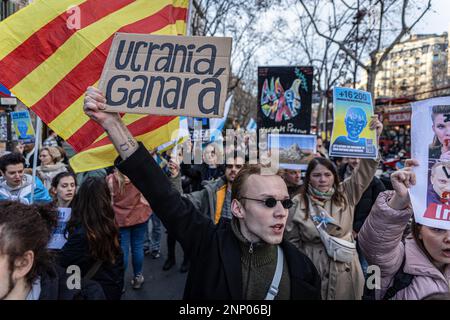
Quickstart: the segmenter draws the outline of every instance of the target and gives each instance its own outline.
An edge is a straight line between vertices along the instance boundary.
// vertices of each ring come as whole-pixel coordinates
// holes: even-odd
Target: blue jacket
[[[0,177],[0,201],[5,200],[19,201],[25,204],[31,204],[32,182],[32,176],[24,173],[22,184],[15,188],[8,186],[4,177]],[[34,192],[33,203],[44,203],[51,202],[52,199],[47,190],[40,179],[36,176],[35,183],[35,188]]]

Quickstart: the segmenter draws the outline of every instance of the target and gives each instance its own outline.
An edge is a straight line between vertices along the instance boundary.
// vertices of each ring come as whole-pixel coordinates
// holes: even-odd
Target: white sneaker
[[[138,274],[131,282],[133,289],[140,289],[142,285],[144,282],[144,278],[142,274]]]

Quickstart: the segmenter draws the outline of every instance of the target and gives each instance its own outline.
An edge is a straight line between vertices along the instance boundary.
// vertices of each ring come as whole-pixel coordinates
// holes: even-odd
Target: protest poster
[[[416,222],[430,227],[450,230],[450,135],[447,134],[450,132],[450,97],[440,97],[412,103],[412,119],[411,124],[412,152],[412,158],[418,160],[419,166],[413,168],[416,175],[416,184],[410,188],[410,196],[413,207]]]
[[[116,33],[99,83],[99,89],[105,94],[107,107],[105,111],[114,112],[152,114],[171,116],[213,117],[222,117],[227,94],[230,71],[231,38],[208,37],[160,36],[140,34]]]
[[[63,247],[67,240],[65,237],[65,232],[66,226],[71,216],[71,208],[63,208],[59,207],[58,210],[57,226],[56,227],[53,231],[52,235],[47,247],[50,249],[60,249]]]
[[[267,129],[278,129],[280,134],[309,134],[311,126],[311,111],[312,89],[313,68],[302,66],[291,66],[283,67],[258,67],[258,104],[257,127]]]
[[[188,128],[190,135],[190,137],[191,141],[195,142],[208,143],[210,140],[210,123],[209,118],[195,118],[189,117],[188,120]]]
[[[333,89],[333,119],[334,117],[330,149],[330,156],[342,157],[365,158],[376,158],[378,149],[375,129],[370,131],[370,125],[371,117],[374,116],[374,111],[371,94],[368,92],[347,88],[341,88],[337,87]]]
[[[34,143],[35,139],[35,135],[29,112],[26,109],[21,111],[11,112],[11,118],[16,135],[18,140],[26,144]]]
[[[317,141],[316,136],[312,135],[277,134],[268,134],[268,143],[270,152],[278,155],[279,162],[279,166],[285,169],[304,170],[307,168],[308,164],[315,156],[317,145]]]

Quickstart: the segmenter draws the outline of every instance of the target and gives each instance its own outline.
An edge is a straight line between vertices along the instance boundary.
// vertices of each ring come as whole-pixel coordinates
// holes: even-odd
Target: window
[[[420,64],[420,59],[418,56],[415,60],[415,64]]]
[[[437,54],[433,54],[433,62],[435,62],[439,61],[439,54],[435,53]]]
[[[422,47],[422,52],[423,54],[428,53],[429,49],[429,45],[426,45]]]

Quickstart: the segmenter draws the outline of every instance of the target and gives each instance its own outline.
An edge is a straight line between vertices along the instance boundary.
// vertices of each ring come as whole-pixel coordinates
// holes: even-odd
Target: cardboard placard
[[[99,83],[99,88],[105,95],[108,105],[106,111],[115,112],[165,115],[170,116],[214,117],[222,117],[227,93],[230,70],[231,38],[172,36],[162,36],[122,33],[116,33]]]

